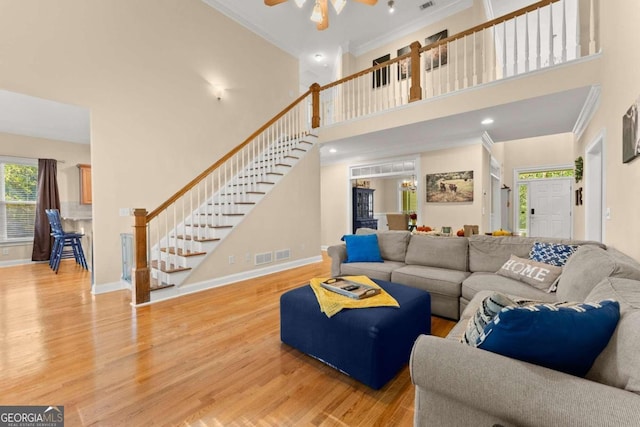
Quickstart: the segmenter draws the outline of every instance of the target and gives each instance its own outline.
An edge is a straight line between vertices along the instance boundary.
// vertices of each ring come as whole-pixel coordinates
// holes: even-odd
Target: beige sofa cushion
[[[411,233],[408,231],[393,230],[385,231],[378,231],[373,229],[361,228],[356,230],[356,234],[377,234],[378,238],[378,244],[381,256],[385,260],[401,262],[404,262],[409,241],[411,237]]]
[[[471,272],[490,272],[494,273],[500,269],[507,260],[513,255],[522,258],[527,258],[535,240],[531,238],[521,237],[498,237],[479,235],[469,236],[469,268]]]
[[[512,296],[516,296],[522,299],[527,299],[544,302],[556,302],[556,294],[545,292],[520,281],[502,276],[492,273],[477,272],[472,274],[462,282],[461,296],[470,301],[474,298],[476,294],[482,291],[493,291]]]
[[[383,263],[375,262],[376,263],[366,262],[344,263],[341,266],[341,275],[365,275],[370,278],[375,279],[390,281],[392,272],[406,264],[393,261],[384,261]]]
[[[598,301],[608,298],[614,299],[620,303],[621,318],[613,335],[607,346],[595,361],[585,378],[640,394],[640,281],[621,278],[606,278],[599,282],[587,297],[585,301]]]
[[[615,252],[609,251],[590,245],[585,245],[580,247],[569,259],[565,265],[557,287],[557,300],[562,301],[573,301],[582,302],[602,279],[609,277],[621,277],[640,281],[640,271],[626,259]]]
[[[465,237],[440,237],[424,235],[412,235],[407,250],[405,263],[409,265],[418,265],[448,269],[462,271],[468,271],[468,239]]]

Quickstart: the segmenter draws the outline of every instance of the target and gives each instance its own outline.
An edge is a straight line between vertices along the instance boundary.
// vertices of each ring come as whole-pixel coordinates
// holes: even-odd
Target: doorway
[[[571,238],[573,234],[572,225],[572,186],[574,171],[572,167],[564,166],[557,168],[549,168],[534,170],[514,170],[517,189],[514,195],[516,199],[514,205],[518,207],[516,214],[517,233],[522,236],[539,237]]]
[[[586,189],[585,200],[585,239],[604,242],[604,221],[605,217],[604,212],[604,179],[605,175],[604,170],[605,166],[604,159],[604,131],[600,133],[592,144],[585,149],[585,185]]]

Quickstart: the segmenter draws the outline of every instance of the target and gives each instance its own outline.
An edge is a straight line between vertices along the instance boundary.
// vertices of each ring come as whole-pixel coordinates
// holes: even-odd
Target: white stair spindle
[[[472,66],[473,72],[472,81],[472,85],[475,86],[478,84],[477,67],[477,55],[476,36],[477,32],[474,32],[473,35],[472,39],[473,59],[472,57],[473,62]]]
[[[595,26],[595,9],[594,0],[590,0],[589,23],[589,54],[593,56],[596,52],[596,42],[595,35],[596,31]]]
[[[526,73],[530,71],[529,66],[530,47],[529,26],[529,14],[526,12],[524,16],[525,20],[525,24],[524,55],[524,72]]]
[[[580,1],[578,0],[576,3],[576,32],[575,37],[576,41],[575,50],[575,59],[581,58],[582,54],[581,43],[581,34],[580,30],[581,28],[580,5]]]
[[[567,60],[567,41],[566,18],[566,1],[561,1],[561,26],[561,63],[565,63]]]
[[[507,76],[507,46],[506,42],[507,34],[506,22],[503,22],[502,26],[503,28],[503,33],[502,54],[502,78],[508,77]]]
[[[467,88],[468,86],[468,73],[467,56],[468,58],[467,49],[467,35],[462,38],[464,44],[463,55],[463,88]]]
[[[514,31],[513,55],[513,74],[514,76],[519,74],[518,69],[518,64],[519,66],[518,59],[518,34],[517,17],[514,17],[513,23]]]
[[[536,27],[536,70],[541,69],[541,24],[540,7],[536,11],[536,18],[537,22]]]
[[[548,66],[553,66],[554,64],[554,43],[553,20],[553,4],[549,4],[549,59],[548,57],[549,62]]]

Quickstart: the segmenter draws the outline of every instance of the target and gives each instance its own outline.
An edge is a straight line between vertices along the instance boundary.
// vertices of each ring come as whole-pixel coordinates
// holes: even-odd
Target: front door
[[[531,181],[529,184],[529,214],[530,236],[537,237],[571,238],[571,179],[545,179],[538,181]]]

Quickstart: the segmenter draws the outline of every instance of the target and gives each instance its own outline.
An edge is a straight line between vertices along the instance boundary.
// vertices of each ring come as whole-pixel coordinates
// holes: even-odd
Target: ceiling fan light
[[[318,1],[316,1],[310,20],[314,22],[319,23],[323,20],[321,7]]]
[[[295,0],[296,5],[300,8],[303,6],[306,0]]]
[[[331,2],[337,14],[340,14],[346,4],[346,0],[331,0]]]

